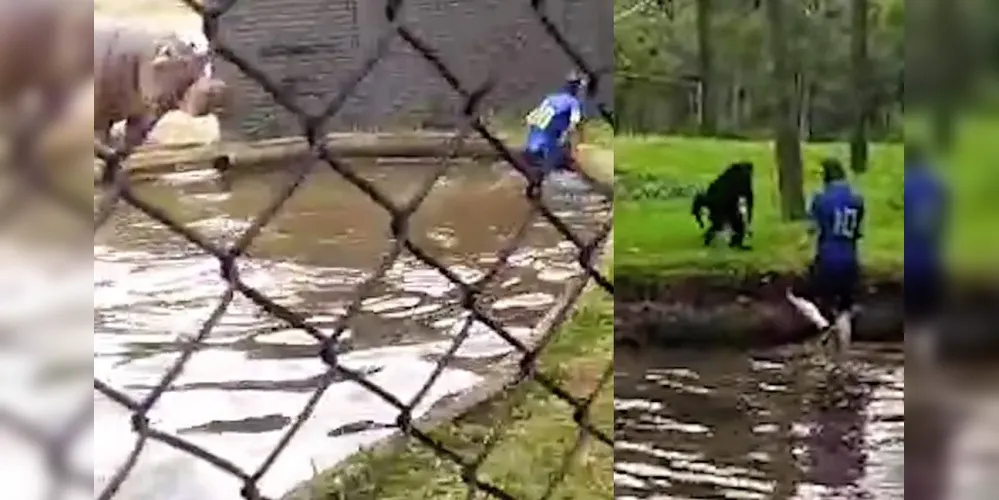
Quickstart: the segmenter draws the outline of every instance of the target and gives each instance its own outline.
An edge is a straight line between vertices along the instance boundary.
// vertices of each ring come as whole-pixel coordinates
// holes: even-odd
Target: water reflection
[[[811,498],[899,498],[903,497],[904,429],[904,365],[901,353],[876,353],[853,358],[847,371],[832,370],[799,353],[777,352],[755,356],[733,353],[657,352],[641,356],[620,352],[616,354],[616,415],[617,419],[615,479],[617,498],[714,498],[765,499]]]
[[[240,296],[223,307],[217,323],[149,415],[157,429],[175,433],[249,471],[256,470],[307,406],[314,389],[328,378],[313,337],[278,321],[253,302]],[[94,375],[136,398],[150,396],[204,322],[218,312],[226,288],[217,259],[138,211],[122,207],[94,242]],[[578,274],[577,250],[531,210],[523,198],[523,184],[504,169],[468,165],[442,179],[410,221],[409,238],[466,282],[484,276],[496,262],[496,255],[528,221],[521,247],[489,287],[483,306],[516,337],[527,340],[540,316],[552,305],[568,277]],[[359,285],[367,281],[392,249],[391,215],[368,196],[327,169],[319,168],[256,236],[239,263],[239,277],[256,291],[306,318],[308,324],[329,335],[341,321]],[[472,325],[469,341],[457,352],[462,361],[444,372],[425,396],[414,401],[464,323],[460,290],[438,271],[405,252],[389,266],[361,303],[361,312],[343,324],[340,363],[361,372],[422,414],[441,398],[469,388],[487,375],[491,362],[512,348],[482,324]],[[241,239],[293,179],[286,173],[239,175],[220,182],[210,170],[172,175],[140,188],[139,198],[165,211],[205,240],[225,247]],[[388,432],[399,411],[364,388],[335,379],[306,424],[261,482],[265,495],[279,495],[318,469],[327,467]],[[154,446],[144,457],[121,498],[209,498],[225,499],[238,497],[239,482],[195,460]],[[95,454],[95,486],[100,488],[134,444],[125,410],[98,397],[95,413],[100,453]],[[413,165],[364,167],[363,175],[400,207],[416,195],[435,169]],[[609,207],[593,198],[572,197],[572,203],[551,201],[583,241],[593,238]],[[180,478],[172,493],[154,486]]]
[[[964,363],[960,365],[938,367],[934,370],[911,370],[912,380],[906,403],[910,421],[909,444],[909,473],[906,477],[906,487],[910,498],[918,500],[984,500],[994,498],[999,479],[996,473],[999,462],[999,387],[996,383],[998,373],[994,366]]]

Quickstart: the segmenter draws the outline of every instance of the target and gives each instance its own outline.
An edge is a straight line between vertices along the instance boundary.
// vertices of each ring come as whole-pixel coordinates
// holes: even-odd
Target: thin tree
[[[775,138],[775,156],[777,165],[781,212],[783,220],[799,220],[805,217],[802,152],[799,137],[797,109],[795,105],[796,93],[796,84],[789,46],[790,42],[785,17],[785,6],[783,0],[766,0],[766,13],[769,26],[771,55],[773,66],[773,74],[772,81],[774,102],[773,113],[773,126]]]
[[[852,0],[851,44],[853,83],[853,117],[854,121],[850,144],[850,165],[853,172],[862,173],[867,171],[869,159],[868,130],[868,121],[870,114],[870,104],[871,88],[868,47],[869,29],[869,0]]]
[[[957,8],[953,0],[935,0],[934,7],[936,49],[933,54],[936,73],[932,99],[932,134],[936,147],[942,150],[949,150],[955,139],[955,102],[956,82],[960,70],[961,53],[964,48],[963,39],[959,34]]]
[[[717,134],[717,103],[714,64],[713,22],[714,6],[712,0],[696,0],[696,14],[698,49],[700,85],[700,134],[710,136]]]

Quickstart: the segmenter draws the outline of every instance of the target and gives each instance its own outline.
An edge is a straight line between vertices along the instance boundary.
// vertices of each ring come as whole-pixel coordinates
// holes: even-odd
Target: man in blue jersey
[[[528,130],[523,156],[525,161],[530,169],[533,181],[540,182],[551,172],[559,170],[572,170],[576,169],[575,147],[581,140],[581,126],[583,117],[581,96],[586,89],[586,79],[578,73],[572,72],[559,90],[546,96],[525,118]]]
[[[945,275],[942,246],[949,207],[949,197],[942,180],[938,177],[921,148],[914,145],[905,145],[904,212],[904,240],[905,245],[904,266],[904,304],[907,327],[921,327],[938,313],[944,296]],[[932,344],[925,344],[926,339],[918,339],[925,349],[932,349]],[[926,337],[920,329],[911,333]]]
[[[862,196],[851,187],[846,178],[845,169],[840,161],[833,159],[827,159],[822,162],[824,188],[813,196],[808,212],[814,223],[813,232],[817,233],[816,253],[810,269],[811,293],[826,317],[835,317],[834,323],[841,345],[849,343],[851,315],[860,277],[860,263],[858,253],[858,242],[863,237],[862,229],[865,213],[865,204]]]

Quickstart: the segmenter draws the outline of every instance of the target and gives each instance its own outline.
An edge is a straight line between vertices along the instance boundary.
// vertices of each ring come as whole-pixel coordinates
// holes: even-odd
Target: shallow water
[[[797,353],[767,353],[756,356],[734,353],[656,352],[643,357],[616,355],[616,453],[615,476],[617,498],[735,498],[744,499],[845,498],[893,499],[903,498],[904,434],[904,363],[900,353],[862,353],[850,360],[846,372],[833,372]]]
[[[995,370],[966,365],[939,366],[930,371],[910,371],[910,393],[906,396],[903,352],[897,347],[855,346],[837,371],[817,361],[814,350],[798,347],[753,354],[678,351],[616,352],[616,434],[615,473],[616,499],[693,499],[716,498],[755,499],[901,499],[908,488],[910,500],[983,500],[993,497],[999,482],[999,390]],[[906,406],[910,412],[909,481],[904,478]]]
[[[274,319],[246,298],[236,298],[170,389],[156,402],[150,415],[153,426],[196,444],[253,473],[305,409],[325,370],[313,338]],[[218,304],[225,290],[217,260],[133,209],[122,208],[94,242],[94,377],[137,399],[150,394]],[[365,195],[326,169],[320,169],[264,228],[239,264],[240,278],[268,298],[304,317],[311,324],[329,335],[362,283],[390,249],[390,216]],[[394,263],[362,303],[362,312],[347,323],[340,363],[368,374],[370,380],[406,403],[419,393],[464,322],[456,285],[406,253]],[[529,213],[521,184],[504,169],[471,165],[442,180],[412,219],[410,234],[414,242],[466,281],[482,276],[494,263],[496,255]],[[279,496],[317,470],[327,468],[363,446],[389,434],[398,411],[380,397],[353,383],[336,380],[319,400],[311,417],[259,483],[265,495]],[[139,196],[218,245],[237,240],[289,179],[281,173],[244,175],[221,181],[211,171],[175,174],[141,187]],[[540,218],[534,217],[523,246],[489,288],[483,306],[517,338],[529,341],[535,323],[556,301],[566,279],[579,273],[574,248]],[[151,443],[117,499],[238,499],[241,482],[194,459]],[[440,376],[416,407],[420,415],[442,397],[469,389],[489,374],[489,365],[513,348],[482,325],[473,325],[473,334],[458,352],[459,359]],[[99,491],[134,446],[127,412],[118,404],[95,395],[94,487]],[[410,200],[433,169],[416,165],[367,166],[362,173],[398,203]],[[551,201],[585,241],[592,238],[608,207],[579,196]]]

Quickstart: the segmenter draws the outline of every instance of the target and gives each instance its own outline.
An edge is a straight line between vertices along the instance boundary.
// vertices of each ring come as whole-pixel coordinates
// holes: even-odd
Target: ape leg
[[[709,213],[709,225],[704,234],[704,246],[710,246],[713,242],[718,233],[725,229],[726,225],[725,217],[720,216],[718,210],[711,210]]]
[[[732,231],[731,237],[729,243],[730,248],[742,249],[744,250],[749,248],[745,245],[746,225],[741,213],[737,210],[727,214],[728,224]]]

